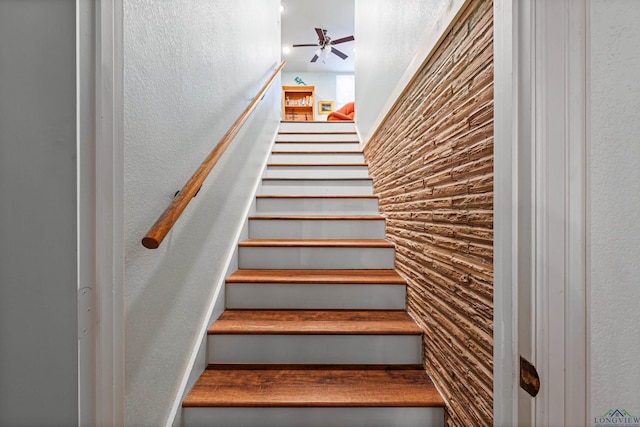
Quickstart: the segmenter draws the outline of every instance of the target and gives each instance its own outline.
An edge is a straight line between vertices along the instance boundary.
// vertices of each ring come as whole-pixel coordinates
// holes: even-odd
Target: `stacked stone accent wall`
[[[472,0],[435,52],[418,73],[364,149],[382,214],[387,217],[387,237],[396,244],[396,267],[408,281],[408,309],[424,330],[424,366],[447,400],[447,426],[491,426],[493,421],[493,185],[493,5],[491,0]]]

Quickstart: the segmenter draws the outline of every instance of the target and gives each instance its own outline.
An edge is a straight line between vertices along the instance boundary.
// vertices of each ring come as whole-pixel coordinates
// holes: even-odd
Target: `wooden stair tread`
[[[422,369],[369,369],[320,367],[296,368],[290,369],[280,366],[269,369],[217,369],[214,364],[205,370],[183,402],[183,407],[444,407],[444,401],[432,382]]]
[[[288,335],[295,334],[330,335],[370,335],[374,334],[391,335],[421,335],[421,330],[412,318],[403,310],[225,310],[222,314],[208,329],[208,334],[279,334]]]
[[[337,284],[397,284],[402,285],[406,284],[405,280],[394,270],[389,269],[369,270],[254,270],[250,270],[245,269],[236,271],[226,279],[227,283],[283,283],[302,284],[307,283],[314,284],[318,283]]]
[[[348,216],[342,215],[337,216],[319,215],[251,215],[248,220],[326,220],[330,221],[337,220],[362,221],[385,221],[384,217],[377,215],[352,215]]]
[[[387,240],[381,239],[248,239],[238,243],[238,247],[341,247],[380,248],[393,248],[394,244]]]

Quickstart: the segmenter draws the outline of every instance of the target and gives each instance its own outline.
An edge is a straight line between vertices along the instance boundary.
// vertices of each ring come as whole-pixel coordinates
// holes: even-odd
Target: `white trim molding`
[[[586,195],[587,165],[586,161],[587,95],[587,0],[564,0],[555,2],[541,1],[536,2],[536,105],[536,214],[536,324],[536,361],[542,378],[540,396],[536,401],[536,426],[587,426],[589,393],[587,386],[587,347],[588,327],[587,320]]]
[[[96,426],[124,425],[125,370],[124,359],[124,227],[123,220],[124,200],[124,145],[123,26],[123,15],[122,0],[96,0],[96,144],[95,148],[96,260],[96,300],[97,314],[96,339]]]
[[[76,0],[76,105],[77,195],[77,278],[78,360],[78,424],[82,426],[95,425],[96,403],[96,349],[95,282],[96,270],[95,245],[96,209],[95,196],[96,88],[95,33],[96,29],[94,0]]]
[[[519,340],[520,336],[518,319],[519,311],[518,297],[520,286],[530,286],[530,280],[519,280],[521,275],[520,260],[531,249],[527,234],[522,236],[521,231],[526,229],[531,220],[524,214],[530,204],[520,190],[530,183],[530,171],[522,170],[521,166],[530,149],[530,120],[531,96],[528,84],[530,80],[528,63],[529,49],[528,32],[524,31],[530,18],[529,1],[509,0],[494,0],[494,426],[505,427],[518,425],[523,416],[518,406],[519,388]],[[523,12],[525,23],[521,22]],[[529,340],[532,334],[526,334]]]
[[[524,425],[547,426],[580,426],[588,424],[588,339],[586,231],[587,135],[587,0],[494,0],[495,45],[495,174],[494,393],[494,421],[496,426]],[[519,388],[519,359],[521,355],[536,366],[540,377],[540,391],[535,399]]]
[[[124,296],[123,167],[123,116],[124,104],[123,81],[122,0],[76,0],[76,33],[78,189],[78,353],[79,401],[78,424],[84,426],[124,426]]]

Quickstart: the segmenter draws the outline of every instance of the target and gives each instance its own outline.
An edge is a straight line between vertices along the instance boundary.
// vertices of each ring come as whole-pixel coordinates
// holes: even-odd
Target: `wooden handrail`
[[[173,200],[150,229],[142,240],[142,245],[149,249],[156,249],[167,235],[190,201],[197,192],[213,168],[217,163],[231,142],[271,85],[285,64],[283,60],[271,76],[248,106],[242,113],[191,177],[185,184]]]

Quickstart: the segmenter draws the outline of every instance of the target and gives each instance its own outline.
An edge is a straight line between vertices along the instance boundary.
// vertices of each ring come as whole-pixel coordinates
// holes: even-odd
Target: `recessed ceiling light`
[[[284,46],[282,50],[284,54],[289,54],[291,50],[290,47],[286,46]]]
[[[283,13],[284,13],[284,12],[286,8],[286,6],[282,3],[281,2],[280,8],[280,12]]]

